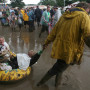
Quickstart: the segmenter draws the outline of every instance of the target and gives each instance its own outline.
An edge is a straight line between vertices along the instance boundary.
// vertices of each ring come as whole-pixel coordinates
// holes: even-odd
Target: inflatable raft
[[[30,74],[31,70],[31,68],[29,66],[25,72],[25,70],[15,69],[14,69],[10,71],[0,71],[0,82],[5,82],[12,81],[16,81],[24,78]]]
[[[27,70],[17,69],[15,69],[7,71],[0,71],[0,82],[6,82],[17,81],[22,79],[29,75],[31,71],[31,67],[28,67]],[[10,54],[14,56],[16,56],[16,54],[10,51],[9,52]]]

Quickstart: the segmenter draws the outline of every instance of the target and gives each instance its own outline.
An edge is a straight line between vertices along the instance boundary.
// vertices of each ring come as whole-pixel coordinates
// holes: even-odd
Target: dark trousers
[[[28,21],[24,21],[24,24],[25,26],[28,25]]]
[[[33,27],[32,25],[33,30],[35,30],[34,20],[33,19],[33,25],[32,23]]]
[[[47,81],[53,76],[56,75],[55,82],[55,86],[58,86],[60,84],[61,78],[63,71],[65,71],[66,70],[68,66],[65,62],[66,61],[61,60],[57,60],[57,61],[53,66],[45,75],[37,85],[38,86],[42,85],[43,84]]]
[[[33,31],[33,29],[34,25],[33,20],[29,20],[31,21],[28,21],[29,29],[29,31]]]
[[[37,17],[36,20],[39,27],[40,23],[41,17]]]
[[[21,30],[22,24],[18,24],[20,30]]]
[[[63,71],[65,71],[69,65],[66,64],[64,60],[60,60],[58,59],[57,61],[53,66],[48,72],[51,76],[57,75],[59,73],[63,73]]]
[[[15,69],[20,68],[18,66],[17,57],[10,58],[10,61],[6,62],[13,68],[11,69]]]
[[[39,36],[40,37],[43,32],[47,31],[48,34],[48,26],[44,25],[42,25],[42,28],[40,33]]]

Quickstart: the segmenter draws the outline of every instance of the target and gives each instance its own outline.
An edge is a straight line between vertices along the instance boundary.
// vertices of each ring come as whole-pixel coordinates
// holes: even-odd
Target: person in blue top
[[[50,14],[50,6],[47,6],[47,10],[44,11],[41,19],[41,22],[40,22],[42,26],[41,32],[39,33],[39,37],[41,37],[41,34],[45,31],[47,31],[48,34],[48,26],[51,15]]]
[[[34,14],[33,10],[30,8],[27,13],[27,14],[29,17],[29,22],[28,20],[29,27],[29,31],[32,32],[33,30],[33,26]]]

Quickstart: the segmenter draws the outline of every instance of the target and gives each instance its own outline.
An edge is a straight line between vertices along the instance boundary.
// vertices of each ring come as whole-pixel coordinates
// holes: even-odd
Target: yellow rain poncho
[[[90,35],[90,21],[89,16],[85,10],[81,8],[75,8],[80,10],[81,11],[76,10],[76,11],[69,12],[71,11],[66,12],[62,15],[60,19],[51,32],[47,38],[45,42],[45,45],[50,44],[48,43],[53,42],[52,48],[51,57],[55,59],[59,59],[63,60],[68,64],[73,63],[73,62],[77,63],[81,61],[81,58],[83,54],[84,42],[84,38],[89,35]]]
[[[21,10],[21,11],[21,12],[23,16],[25,11],[23,10]]]
[[[23,17],[24,22],[25,21],[29,21],[29,18],[26,12],[25,14],[24,12]]]

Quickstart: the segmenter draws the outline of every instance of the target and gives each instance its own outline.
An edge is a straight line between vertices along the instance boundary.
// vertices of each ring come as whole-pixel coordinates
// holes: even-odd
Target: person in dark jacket
[[[54,8],[54,7],[50,10],[51,18],[52,18],[55,13]]]
[[[17,9],[13,10],[15,11],[15,15],[18,16],[18,10]]]
[[[42,14],[41,8],[40,10],[38,5],[37,8],[35,11],[35,15],[38,26],[40,25],[40,22]]]

